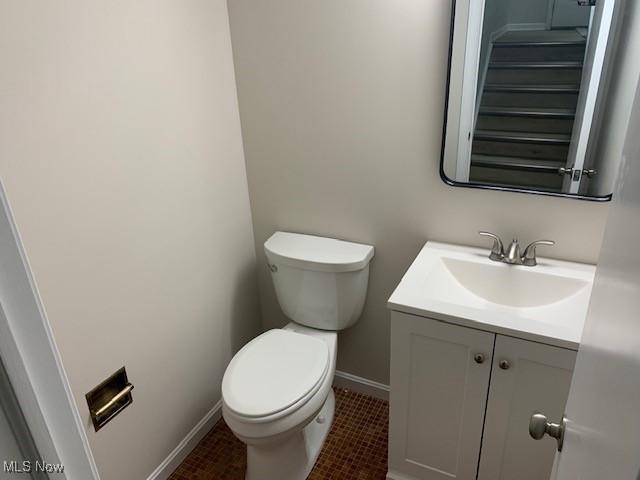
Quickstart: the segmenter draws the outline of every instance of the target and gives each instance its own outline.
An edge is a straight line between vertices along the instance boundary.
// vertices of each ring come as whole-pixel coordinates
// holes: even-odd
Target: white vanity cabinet
[[[537,442],[528,434],[528,426],[531,415],[535,412],[543,412],[554,420],[562,418],[568,395],[577,352],[570,350],[500,335],[496,335],[492,373],[485,419],[478,480],[549,480],[557,445],[556,440],[547,436]]]
[[[389,458],[389,480],[445,480],[547,480],[552,467],[556,446],[555,440],[547,438],[537,442],[528,436],[529,417],[536,411],[543,411],[553,418],[561,418],[568,394],[575,357],[575,351],[447,323],[419,316],[393,311],[391,329],[391,372]]]
[[[434,480],[457,478],[475,480],[491,369],[494,334],[426,319],[422,317],[393,312],[391,334],[391,362],[389,470],[401,475],[387,477],[394,479],[412,478]],[[473,358],[481,354],[479,363]]]

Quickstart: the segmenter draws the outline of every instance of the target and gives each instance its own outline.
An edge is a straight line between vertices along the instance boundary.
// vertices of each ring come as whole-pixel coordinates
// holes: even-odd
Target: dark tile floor
[[[308,479],[313,480],[385,480],[387,467],[388,402],[343,389],[335,389],[336,401],[336,411],[333,425],[317,462]],[[221,419],[189,455],[168,480],[244,480],[246,448],[232,433]]]

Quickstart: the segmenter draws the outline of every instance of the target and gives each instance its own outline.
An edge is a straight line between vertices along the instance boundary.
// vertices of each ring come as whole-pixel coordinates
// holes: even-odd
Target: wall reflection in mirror
[[[607,102],[607,91],[615,42],[616,6],[614,0],[583,1],[569,0],[456,0],[453,12],[449,77],[441,173],[447,182],[457,185],[482,186],[592,198],[609,199],[612,190],[619,159],[603,157],[600,144],[607,127],[602,122]]]

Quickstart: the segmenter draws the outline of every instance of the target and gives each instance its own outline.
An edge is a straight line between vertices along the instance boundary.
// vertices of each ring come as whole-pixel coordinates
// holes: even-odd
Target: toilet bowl
[[[316,460],[331,425],[334,413],[334,399],[331,387],[335,371],[337,336],[336,332],[325,332],[290,324],[281,330],[269,330],[247,344],[232,360],[223,379],[223,414],[228,426],[240,440],[247,444],[247,479],[305,479]],[[269,370],[278,372],[276,377]]]
[[[355,323],[361,315],[367,288],[369,264],[374,247],[321,237],[282,232],[276,232],[265,244],[265,250],[279,303],[285,314],[293,321],[281,329],[269,330],[246,344],[229,363],[222,382],[223,416],[228,426],[239,439],[247,444],[247,480],[303,480],[308,476],[319,454],[333,421],[335,402],[332,388],[337,352],[337,332]]]

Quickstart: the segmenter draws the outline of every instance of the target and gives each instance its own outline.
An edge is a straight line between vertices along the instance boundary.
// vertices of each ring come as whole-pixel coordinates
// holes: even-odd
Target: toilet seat
[[[304,405],[320,388],[327,374],[331,362],[329,348],[326,342],[314,337],[286,330],[274,329],[260,335],[243,347],[232,359],[225,373],[222,384],[222,394],[225,406],[236,415],[249,422],[271,421],[286,415]]]

